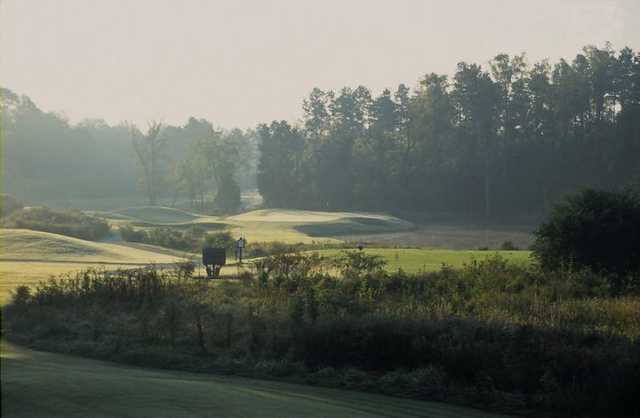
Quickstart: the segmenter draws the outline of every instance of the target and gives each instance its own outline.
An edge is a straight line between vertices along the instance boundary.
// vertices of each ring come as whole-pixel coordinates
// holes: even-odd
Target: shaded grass
[[[126,263],[170,263],[175,261],[176,257],[143,249],[136,249],[120,245],[108,243],[98,243],[65,236],[57,234],[20,229],[0,229],[0,235],[1,249],[0,260],[25,260],[46,262],[51,261],[72,261]]]
[[[117,215],[124,216],[148,223],[182,223],[192,221],[200,216],[198,215],[174,208],[162,207],[143,206],[141,207],[131,207],[113,212]]]
[[[140,417],[203,417],[374,417],[493,417],[498,415],[440,403],[406,400],[356,392],[230,377],[216,377],[192,373],[162,371],[123,366],[110,363],[23,349],[2,341],[2,417],[33,417],[37,416],[60,417]]]

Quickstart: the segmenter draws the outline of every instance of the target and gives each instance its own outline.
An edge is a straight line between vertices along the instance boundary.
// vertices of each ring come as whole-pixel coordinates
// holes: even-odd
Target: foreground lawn
[[[226,417],[434,417],[497,417],[498,415],[441,403],[414,401],[349,391],[231,377],[219,377],[201,374],[144,369],[56,354],[37,352],[17,347],[1,341],[2,417]]]
[[[363,251],[367,254],[378,255],[384,258],[387,263],[387,270],[393,272],[401,268],[404,272],[413,273],[424,271],[436,271],[440,270],[443,264],[457,268],[462,267],[465,263],[469,263],[475,260],[479,261],[497,254],[511,262],[520,263],[530,263],[530,251],[488,251],[466,250],[449,250],[415,249],[373,248],[365,248]],[[341,250],[320,250],[319,254],[330,257],[340,255]]]

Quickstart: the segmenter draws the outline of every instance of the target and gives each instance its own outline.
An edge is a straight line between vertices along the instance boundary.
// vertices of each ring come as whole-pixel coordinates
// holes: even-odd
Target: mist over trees
[[[336,92],[314,89],[303,103],[303,123],[296,126],[282,120],[262,125],[257,130],[260,139],[257,184],[267,206],[333,210],[355,209],[421,211],[458,214],[471,217],[535,216],[548,210],[551,204],[565,194],[583,187],[613,189],[629,184],[640,177],[640,55],[628,48],[615,52],[608,44],[603,48],[588,46],[571,61],[528,63],[525,56],[496,55],[486,69],[476,64],[460,62],[452,78],[436,74],[425,75],[413,91],[403,84],[374,98],[366,87],[344,88]]]
[[[313,90],[303,102],[301,123],[278,121],[258,126],[256,130],[218,130],[206,119],[191,118],[182,126],[161,125],[153,132],[124,123],[112,127],[100,119],[71,124],[60,114],[43,112],[28,98],[2,88],[4,192],[31,202],[67,202],[73,206],[76,199],[126,199],[130,202],[186,206],[201,210],[237,210],[241,191],[258,187],[268,207],[338,210],[409,211],[452,214],[472,218],[537,217],[563,196],[580,188],[615,189],[640,180],[640,55],[627,47],[615,52],[608,44],[601,48],[588,46],[571,61],[528,63],[525,56],[496,55],[486,67],[461,61],[452,77],[427,73],[414,89],[402,84],[375,96],[364,86],[333,91]],[[154,134],[154,146],[144,139]]]
[[[203,119],[190,118],[184,126],[165,125],[153,121],[147,129],[126,123],[112,126],[101,120],[86,120],[74,125],[69,123],[63,115],[41,111],[27,96],[20,96],[7,89],[0,89],[2,118],[3,163],[3,191],[27,201],[38,203],[53,203],[58,206],[77,206],[79,200],[113,199],[131,204],[155,204],[191,206],[200,210],[236,211],[240,203],[240,190],[255,189],[256,141],[253,131],[230,130],[226,131],[216,130],[210,121]]]

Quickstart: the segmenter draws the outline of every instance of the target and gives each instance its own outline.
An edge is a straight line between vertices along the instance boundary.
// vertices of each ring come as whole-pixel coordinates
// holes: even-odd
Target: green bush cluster
[[[141,229],[137,229],[129,225],[122,225],[119,230],[123,240],[131,242],[137,242],[155,245],[182,251],[194,252],[198,252],[205,246],[209,246],[221,248],[225,248],[229,251],[233,251],[235,241],[229,232],[222,232],[208,233],[202,228],[196,227],[192,227],[185,230],[176,228],[164,227]]]
[[[108,223],[101,219],[91,216],[85,214],[79,210],[72,209],[64,210],[57,210],[44,207],[31,207],[17,210],[3,219],[2,226],[6,228],[22,228],[65,235],[87,240],[99,240],[104,238],[110,234],[110,227]]]
[[[566,197],[562,203],[555,206],[550,216],[536,231],[536,240],[533,247],[534,253],[544,268],[552,270],[571,265],[589,269],[606,275],[612,286],[622,288],[632,285],[640,285],[640,194],[629,189],[619,192],[588,190]]]
[[[330,267],[341,271],[339,277],[325,273],[327,261],[316,255],[285,254],[260,260],[254,273],[246,273],[240,281],[211,283],[194,279],[188,269],[105,272],[91,271],[42,283],[36,290],[17,289],[13,302],[4,309],[4,325],[7,338],[42,348],[70,352],[142,365],[285,379],[416,398],[454,401],[492,409],[547,411],[574,416],[637,416],[636,388],[640,385],[640,300],[635,294],[613,297],[607,281],[588,270],[545,272],[537,268],[512,265],[497,256],[456,270],[444,267],[440,272],[412,275],[385,272],[377,259],[358,253],[347,253]]]

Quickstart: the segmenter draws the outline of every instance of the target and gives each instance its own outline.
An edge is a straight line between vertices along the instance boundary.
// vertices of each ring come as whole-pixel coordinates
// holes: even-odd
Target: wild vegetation
[[[382,259],[350,251],[330,267],[340,269],[340,276],[326,274],[326,267],[317,255],[287,254],[261,260],[254,275],[247,273],[241,281],[209,283],[191,279],[189,269],[110,273],[84,272],[71,279],[48,281],[33,291],[20,287],[3,313],[6,337],[42,349],[74,353],[143,365],[297,380],[319,385],[336,386],[422,399],[446,400],[511,411],[542,410],[571,415],[633,416],[638,413],[634,390],[640,382],[640,329],[636,320],[640,312],[640,299],[632,293],[613,297],[607,279],[588,271],[561,270],[552,274],[532,267],[511,264],[498,257],[468,265],[462,269],[444,268],[437,272],[414,275],[384,272]]]
[[[2,227],[6,228],[23,229],[28,229],[65,235],[92,241],[99,240],[106,237],[110,232],[110,227],[108,223],[101,219],[95,217],[89,216],[78,210],[57,210],[44,207],[30,207],[16,210],[6,217],[2,218]]]
[[[402,83],[395,91],[385,90],[375,98],[367,87],[344,88],[336,92],[314,89],[303,103],[303,126],[275,120],[258,128],[260,157],[257,178],[258,187],[268,206],[328,210],[376,210],[429,212],[475,218],[531,218],[544,213],[564,195],[581,188],[614,189],[639,180],[640,130],[640,55],[627,47],[616,52],[608,44],[603,48],[588,46],[571,61],[528,63],[525,56],[496,55],[487,70],[476,64],[460,62],[452,78],[443,75],[427,74],[413,91]]]
[[[235,240],[229,232],[207,232],[205,229],[194,226],[187,229],[179,229],[167,227],[140,229],[136,229],[128,225],[123,225],[118,229],[124,241],[145,243],[178,250],[198,253],[205,246],[211,247],[224,248],[231,252],[234,248]]]

